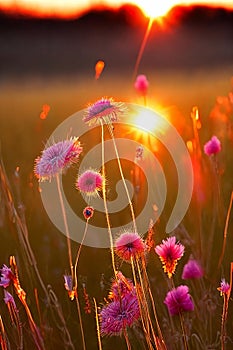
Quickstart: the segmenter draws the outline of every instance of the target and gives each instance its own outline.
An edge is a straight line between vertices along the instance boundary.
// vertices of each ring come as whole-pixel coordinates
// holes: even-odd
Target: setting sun
[[[145,16],[152,18],[164,17],[174,6],[183,6],[204,5],[214,7],[223,7],[227,9],[233,9],[233,4],[232,0],[226,0],[222,1],[216,0],[190,0],[186,1],[182,0],[165,0],[161,1],[141,0],[82,0],[81,2],[77,2],[77,0],[53,0],[49,1],[45,0],[2,0],[1,2],[0,9],[16,12],[30,14],[43,17],[51,16],[60,17],[65,17],[69,18],[79,16],[84,12],[89,10],[92,8],[100,8],[104,6],[112,8],[118,8],[123,5],[128,4],[134,5],[139,7]]]

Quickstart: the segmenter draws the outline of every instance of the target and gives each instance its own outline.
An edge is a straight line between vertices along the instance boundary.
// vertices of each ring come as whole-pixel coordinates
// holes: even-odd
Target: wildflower
[[[101,190],[103,185],[104,179],[100,173],[96,171],[92,170],[88,170],[86,171],[78,177],[76,184],[76,188],[81,192],[89,196],[94,196],[98,194],[98,190],[99,192]]]
[[[35,163],[34,172],[37,178],[41,181],[51,180],[51,178],[62,172],[68,168],[72,164],[77,162],[80,154],[82,151],[82,147],[81,147],[77,137],[73,137],[68,140],[58,142],[47,148],[43,151],[40,157],[36,158]]]
[[[214,155],[220,152],[221,148],[221,143],[219,139],[215,136],[213,136],[204,146],[204,150],[205,154],[209,156]]]
[[[130,279],[128,279],[119,271],[117,274],[116,279],[114,279],[112,283],[111,288],[109,295],[109,298],[115,301],[120,300],[120,298],[124,297],[126,294],[131,293],[131,295],[135,291],[133,283]]]
[[[193,279],[200,278],[203,276],[204,272],[200,264],[197,260],[191,258],[185,265],[183,269],[182,278],[183,279]]]
[[[130,262],[132,257],[133,259],[141,257],[144,253],[146,249],[145,243],[144,243],[142,239],[137,233],[128,232],[121,234],[121,235],[115,242],[115,251],[117,255],[125,261]]]
[[[176,288],[175,288],[168,292],[164,301],[164,302],[167,306],[168,310],[171,315],[177,315],[181,312],[186,311],[193,311],[194,309],[194,305],[190,295],[188,286],[184,285],[181,285]]]
[[[123,104],[119,102],[115,102],[112,98],[102,98],[89,106],[86,110],[83,120],[86,123],[90,125],[92,124],[96,124],[100,121],[98,120],[104,121],[110,123],[116,121],[117,121],[119,115],[123,114],[125,110],[125,108]]]
[[[12,293],[11,295],[8,291],[4,290],[4,301],[7,305],[8,303],[12,305],[15,310],[16,310],[16,306],[15,301],[12,295]]]
[[[173,237],[166,238],[168,239],[162,241],[162,244],[156,246],[154,251],[158,254],[161,261],[163,265],[164,272],[167,273],[169,278],[171,278],[173,273],[174,273],[177,265],[178,260],[183,256],[184,252],[184,247],[181,243],[176,243],[176,239],[173,235]]]
[[[217,291],[220,291],[221,296],[228,294],[230,292],[231,288],[229,284],[229,283],[226,282],[224,278],[221,281],[220,287],[216,288],[219,290]]]
[[[83,213],[85,219],[87,220],[91,218],[93,216],[94,212],[94,208],[90,206],[88,206],[84,208]]]
[[[70,275],[65,275],[63,276],[64,278],[64,282],[65,280],[64,285],[66,290],[67,290],[69,298],[72,300],[74,300],[75,296],[76,296],[76,292],[73,287],[73,283],[72,276]]]
[[[128,293],[122,297],[121,300],[116,300],[111,302],[102,308],[100,315],[100,319],[101,331],[102,335],[120,335],[126,327],[130,327],[139,319],[140,315],[140,311],[137,296],[131,293]]]
[[[134,86],[136,90],[140,95],[145,96],[147,93],[148,88],[149,84],[149,83],[145,75],[141,74],[143,75],[138,75],[135,82]]]
[[[15,278],[13,273],[11,269],[11,268],[8,267],[4,264],[2,268],[0,270],[1,274],[0,281],[0,286],[4,287],[5,288],[9,286],[12,281],[14,281]]]

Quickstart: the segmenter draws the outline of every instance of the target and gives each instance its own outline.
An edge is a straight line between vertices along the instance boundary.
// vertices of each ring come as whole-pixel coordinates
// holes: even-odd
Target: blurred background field
[[[3,161],[17,200],[17,193],[13,176],[15,169],[19,167],[21,195],[24,206],[30,241],[34,250],[38,266],[46,283],[52,285],[58,296],[62,300],[67,322],[72,324],[71,331],[76,347],[78,343],[76,332],[78,328],[75,311],[70,304],[63,286],[63,275],[68,266],[65,237],[52,225],[45,213],[40,198],[37,181],[33,174],[34,159],[38,156],[52,132],[66,118],[103,96],[113,97],[117,101],[139,103],[143,102],[134,89],[134,67],[137,56],[147,25],[147,20],[134,8],[123,7],[119,12],[92,12],[79,19],[71,21],[39,20],[24,18],[11,18],[1,15],[0,23],[0,144]],[[214,123],[211,114],[216,105],[221,105],[221,97],[227,96],[233,89],[233,47],[232,43],[233,23],[233,13],[220,9],[207,10],[200,7],[182,13],[178,10],[161,26],[154,22],[138,72],[146,75],[149,81],[148,104],[169,118],[180,133],[186,143],[192,136],[192,121],[190,115],[193,106],[198,106],[201,120],[200,138],[203,145],[214,134],[225,137],[225,123],[218,118]],[[95,295],[99,302],[108,288],[112,272],[108,251],[84,247],[79,272],[83,277],[90,295]],[[7,263],[9,255],[20,255],[17,249],[17,239],[13,236],[1,211],[1,231],[0,264]],[[229,201],[229,193],[232,189],[232,138],[223,154],[228,154],[227,175],[225,186],[225,208]],[[87,340],[90,349],[96,349],[95,324],[85,314],[84,323],[91,335]],[[100,59],[104,60],[105,68],[99,80],[95,80],[95,64]],[[48,104],[51,108],[45,120],[39,119],[43,104]],[[109,349],[119,348],[120,340],[109,340]],[[105,290],[100,286],[104,275]],[[232,260],[232,254],[228,253],[227,261]],[[77,250],[77,244],[73,243],[73,252]]]

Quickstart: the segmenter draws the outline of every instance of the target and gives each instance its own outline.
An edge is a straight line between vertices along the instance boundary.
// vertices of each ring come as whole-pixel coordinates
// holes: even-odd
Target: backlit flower
[[[100,120],[109,123],[116,121],[117,121],[118,117],[124,113],[126,109],[123,103],[117,102],[116,102],[111,98],[102,98],[94,103],[94,104],[89,105],[86,110],[83,119],[84,122],[90,125],[93,124],[97,124]]]
[[[118,273],[117,271],[116,279],[114,279],[112,283],[111,288],[109,295],[109,298],[115,301],[118,300],[120,300],[120,298],[123,298],[126,294],[131,293],[132,296],[135,292],[136,293],[133,283],[130,279],[128,279],[119,271]]]
[[[229,293],[231,288],[230,287],[229,283],[226,282],[224,278],[221,281],[220,287],[216,289],[218,289],[218,291],[220,291],[221,296],[224,295],[225,295]]]
[[[135,294],[129,293],[123,296],[120,300],[113,301],[103,307],[100,313],[100,327],[102,335],[119,335],[123,332],[126,327],[130,327],[138,320],[140,316],[140,312],[138,300]]]
[[[221,143],[219,139],[215,136],[213,136],[204,146],[204,150],[205,154],[209,156],[217,154],[221,149]]]
[[[191,258],[184,266],[182,274],[182,279],[193,279],[200,278],[202,277],[204,273],[203,269],[200,264],[197,260]]]
[[[66,290],[67,290],[69,298],[72,300],[74,300],[75,296],[76,296],[76,292],[73,286],[73,280],[71,275],[66,275],[62,276],[64,277],[64,285]]]
[[[142,74],[140,75],[138,75],[135,82],[134,86],[136,90],[140,95],[145,96],[147,93],[148,88],[149,84],[149,83],[146,76]]]
[[[141,237],[136,233],[128,232],[122,234],[121,235],[115,242],[115,251],[117,255],[125,261],[130,262],[132,257],[134,259],[143,256],[144,252],[145,252],[146,248],[145,244]]]
[[[164,301],[167,307],[170,314],[173,315],[177,315],[181,312],[186,311],[193,311],[194,309],[194,305],[191,297],[189,293],[189,287],[185,285],[181,285],[176,288],[175,288],[168,292]]]
[[[8,303],[12,305],[15,310],[16,310],[16,305],[13,297],[12,294],[11,295],[8,291],[4,290],[4,301],[7,305]]]
[[[84,208],[83,213],[85,219],[87,220],[91,218],[93,216],[94,212],[94,208],[90,206],[88,206]]]
[[[73,137],[68,140],[58,142],[47,148],[43,150],[41,156],[35,159],[34,172],[37,178],[41,181],[51,180],[51,178],[62,172],[72,165],[72,164],[77,162],[80,154],[82,151],[82,147],[81,147],[77,137]]]
[[[177,265],[178,260],[183,256],[184,252],[184,247],[181,243],[176,243],[176,238],[174,235],[173,237],[166,238],[168,239],[162,241],[162,244],[156,246],[154,251],[158,254],[161,261],[163,265],[164,272],[167,273],[169,278],[171,278],[173,273],[174,273]]]
[[[104,179],[100,173],[96,171],[92,170],[87,170],[78,177],[76,184],[76,188],[81,192],[89,196],[94,196],[98,194],[98,192],[102,190]]]
[[[0,280],[0,286],[4,287],[5,288],[9,286],[12,281],[14,281],[15,276],[14,275],[11,269],[11,268],[8,267],[4,264],[2,268],[0,270],[1,275]]]

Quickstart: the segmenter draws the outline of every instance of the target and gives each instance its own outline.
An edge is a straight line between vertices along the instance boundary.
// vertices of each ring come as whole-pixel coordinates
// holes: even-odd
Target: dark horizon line
[[[8,11],[0,7],[0,21],[9,20],[15,20],[22,21],[20,20],[35,21],[68,22],[73,22],[84,19],[90,17],[95,17],[97,16],[106,18],[111,17],[111,19],[117,19],[121,18],[126,20],[130,20],[130,16],[135,18],[136,22],[138,19],[146,21],[148,20],[139,6],[130,4],[124,4],[117,8],[111,8],[110,6],[94,7],[80,13],[80,15],[71,15],[66,17],[57,15],[45,15],[45,16],[28,12],[24,12],[16,9],[17,10]],[[208,5],[196,4],[198,5],[191,5],[187,6],[183,5],[178,5],[172,8],[167,14],[164,18],[165,20],[171,17],[175,16],[184,17],[196,17],[215,16],[233,15],[233,9],[226,9],[225,7],[219,6],[212,7]]]

